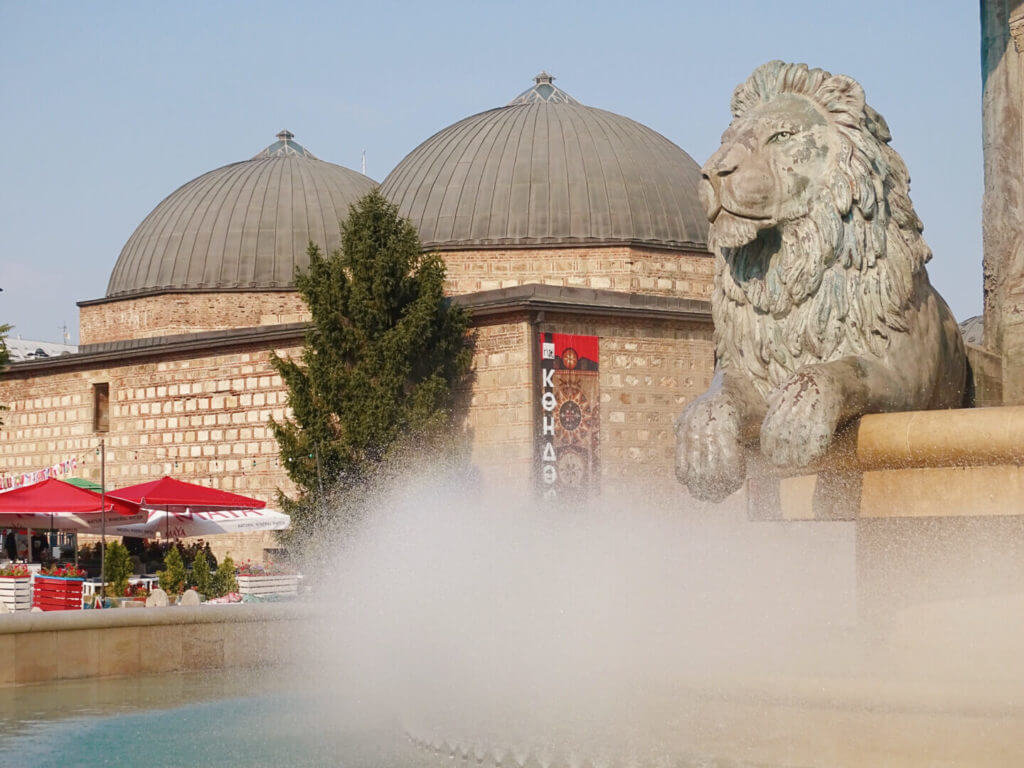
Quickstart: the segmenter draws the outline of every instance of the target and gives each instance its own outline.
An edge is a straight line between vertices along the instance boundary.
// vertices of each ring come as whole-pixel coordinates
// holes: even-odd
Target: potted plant
[[[160,588],[165,592],[172,601],[178,597],[187,587],[188,575],[180,552],[176,544],[172,546],[165,556],[164,561],[165,568],[157,573]]]
[[[214,598],[221,598],[233,593],[238,593],[238,584],[235,571],[235,564],[230,556],[226,555],[222,562],[218,565],[211,578],[211,593]]]
[[[133,570],[130,554],[123,544],[115,541],[108,545],[104,565],[104,580],[107,586],[108,601],[112,607],[124,607],[131,604],[144,603],[144,597],[141,601],[138,597],[129,594],[130,589],[129,580],[132,576]]]
[[[10,565],[0,569],[0,602],[4,602],[9,610],[13,611],[24,610],[30,610],[32,601],[31,573],[26,565]]]
[[[44,611],[63,610],[77,610],[82,608],[82,594],[85,575],[85,571],[73,564],[57,563],[51,566],[43,568],[36,576],[33,583],[33,605]]]
[[[236,569],[239,592],[244,595],[297,595],[300,576],[291,569],[270,562],[264,565],[254,563],[250,560],[246,560]]]
[[[213,597],[212,590],[212,576],[207,558],[203,550],[199,548],[193,560],[191,573],[189,581],[190,586],[195,589],[202,599]]]

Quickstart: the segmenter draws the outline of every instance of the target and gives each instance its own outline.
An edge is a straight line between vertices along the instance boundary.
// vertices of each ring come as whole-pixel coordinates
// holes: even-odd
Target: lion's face
[[[792,94],[782,94],[734,120],[722,137],[722,145],[703,166],[700,196],[711,225],[711,240],[720,247],[736,248],[754,240],[760,232],[808,215],[821,185],[826,183],[836,147],[835,133],[826,117],[808,98]]]

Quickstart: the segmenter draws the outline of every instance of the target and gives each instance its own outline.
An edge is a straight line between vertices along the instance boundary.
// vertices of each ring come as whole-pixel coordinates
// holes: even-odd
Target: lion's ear
[[[817,100],[831,113],[848,113],[854,120],[856,125],[863,117],[866,104],[864,91],[860,84],[846,75],[833,75],[822,83],[816,94]]]

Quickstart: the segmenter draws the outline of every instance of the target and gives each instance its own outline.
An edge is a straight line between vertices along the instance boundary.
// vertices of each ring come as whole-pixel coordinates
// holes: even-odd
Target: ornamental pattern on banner
[[[600,438],[599,385],[599,337],[556,333],[541,333],[540,396],[541,410],[539,483],[544,499],[582,500],[599,491],[599,442]]]

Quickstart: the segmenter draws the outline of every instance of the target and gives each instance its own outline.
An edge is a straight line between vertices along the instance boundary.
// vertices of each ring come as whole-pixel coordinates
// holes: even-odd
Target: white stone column
[[[1020,0],[981,0],[983,102],[983,137],[985,188],[983,204],[984,292],[985,347],[1002,358],[1002,399],[1004,404],[1024,404],[1024,120],[1024,2]]]

